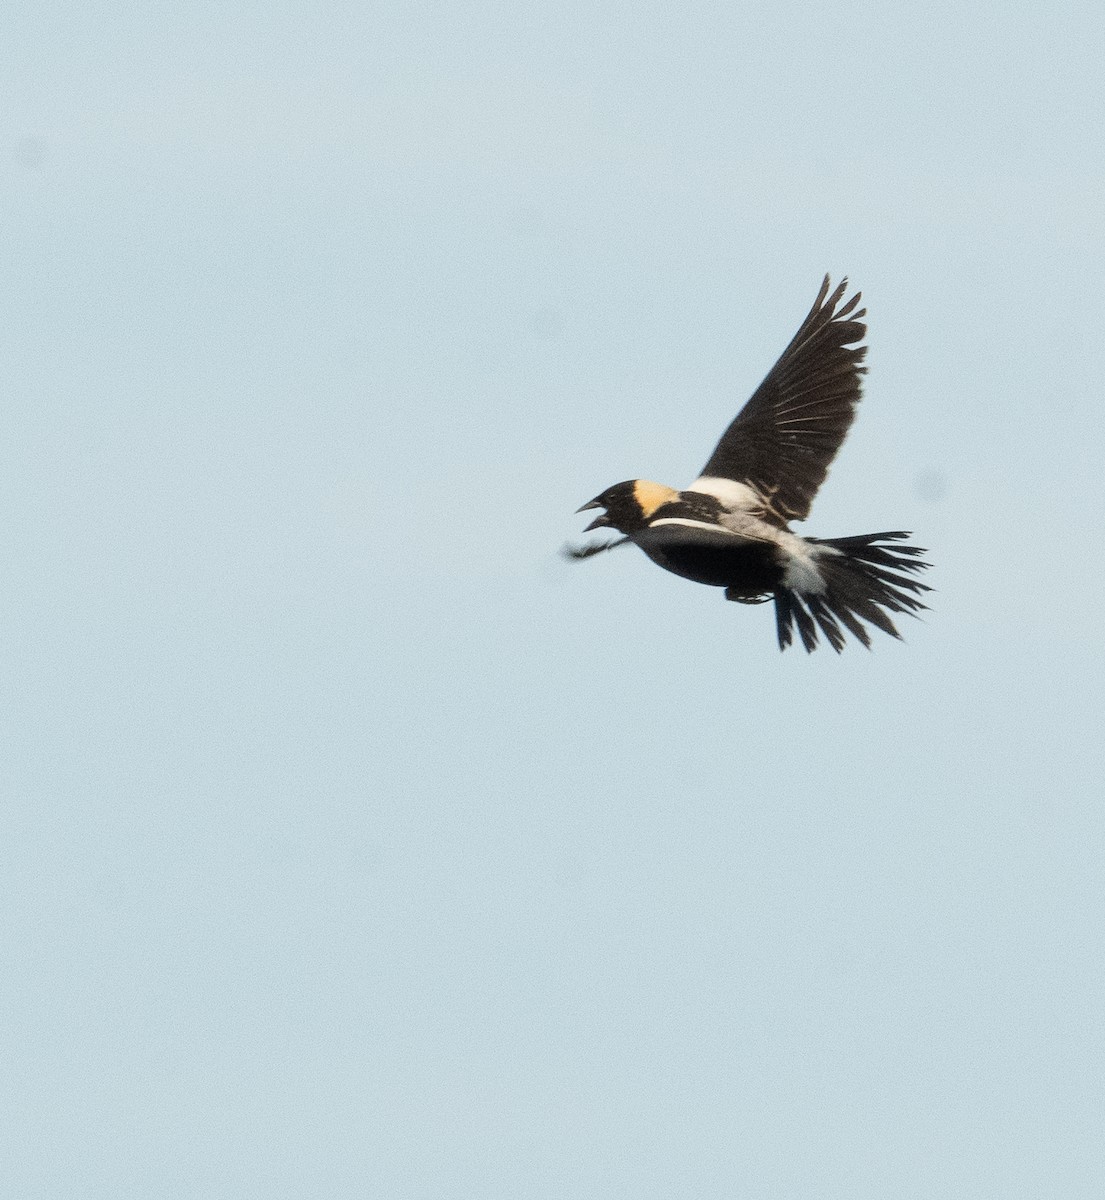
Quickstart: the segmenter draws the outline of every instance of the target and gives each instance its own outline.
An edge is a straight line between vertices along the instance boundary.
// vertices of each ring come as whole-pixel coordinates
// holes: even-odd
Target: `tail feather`
[[[788,589],[780,588],[775,591],[775,607],[778,643],[781,651],[787,649],[791,644],[793,637],[793,615],[796,599],[796,594]]]
[[[793,616],[799,632],[804,647],[809,653],[816,647],[818,638],[817,627],[811,614],[799,601],[793,608]]]
[[[835,651],[839,653],[845,644],[845,637],[838,624],[835,615],[822,596],[811,596],[807,602],[807,606],[811,613]]]
[[[869,635],[866,628],[842,602],[830,595],[823,598],[824,603],[832,610],[834,614],[847,628],[860,643],[869,649],[871,644]],[[833,649],[838,649],[835,644]]]
[[[916,614],[927,607],[918,597],[931,589],[911,575],[929,566],[921,557],[926,551],[916,546],[895,544],[910,534],[898,531],[836,539],[806,539],[812,551],[817,570],[825,582],[825,591],[817,592],[780,587],[775,592],[778,641],[782,650],[791,645],[795,628],[807,653],[817,647],[819,629],[834,650],[840,653],[846,641],[843,627],[868,649],[871,643],[863,621],[900,640],[900,635],[888,613]]]

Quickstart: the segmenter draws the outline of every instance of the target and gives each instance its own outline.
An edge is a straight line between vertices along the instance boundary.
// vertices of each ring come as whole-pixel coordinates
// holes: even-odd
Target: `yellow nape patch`
[[[635,480],[633,488],[634,498],[638,504],[645,519],[650,518],[662,505],[678,498],[679,494],[676,490],[664,485],[645,480]]]

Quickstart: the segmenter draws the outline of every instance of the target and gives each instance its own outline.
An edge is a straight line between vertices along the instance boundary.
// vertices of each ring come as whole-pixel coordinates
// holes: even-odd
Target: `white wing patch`
[[[753,488],[746,484],[726,478],[713,476],[703,476],[691,483],[686,491],[702,493],[715,497],[729,510],[763,510],[764,501]]]
[[[740,536],[735,530],[731,530],[716,523],[688,518],[676,517],[678,518],[662,518],[652,521],[648,527],[654,529],[663,526],[677,526],[695,529],[705,530],[724,539],[740,538]]]

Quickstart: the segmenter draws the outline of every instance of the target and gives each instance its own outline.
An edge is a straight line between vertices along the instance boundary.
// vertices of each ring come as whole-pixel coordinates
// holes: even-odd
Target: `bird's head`
[[[601,507],[605,512],[593,520],[586,528],[585,532],[604,527],[613,528],[625,534],[630,534],[644,527],[655,512],[663,505],[679,498],[680,492],[664,485],[645,480],[630,480],[613,485],[578,510],[582,512]]]

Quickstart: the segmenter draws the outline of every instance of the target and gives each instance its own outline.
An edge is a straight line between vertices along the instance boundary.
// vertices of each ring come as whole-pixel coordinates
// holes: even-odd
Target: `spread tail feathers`
[[[779,587],[774,591],[779,645],[782,650],[791,644],[795,627],[807,653],[817,647],[819,630],[839,654],[845,643],[845,630],[870,649],[870,638],[864,620],[894,637],[901,638],[888,613],[916,613],[927,608],[917,597],[930,589],[910,575],[929,566],[920,556],[926,551],[916,546],[893,544],[910,535],[899,531],[832,539],[807,539],[817,570],[824,580],[824,590],[818,592]]]

